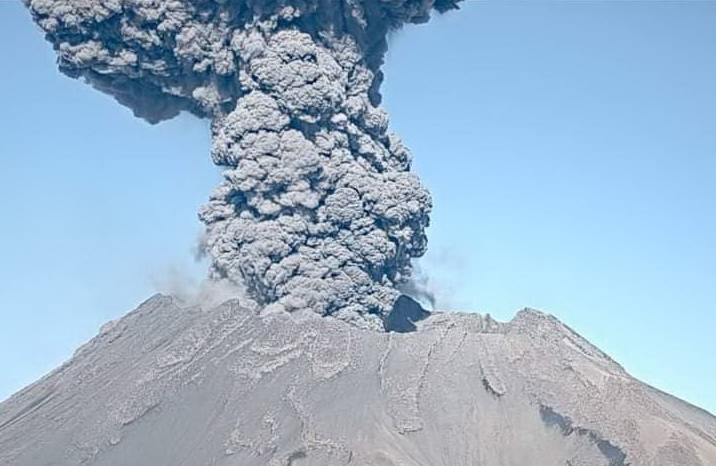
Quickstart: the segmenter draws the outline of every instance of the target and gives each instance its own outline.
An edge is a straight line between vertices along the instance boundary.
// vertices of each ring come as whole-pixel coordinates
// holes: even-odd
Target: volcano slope
[[[617,363],[551,316],[532,310],[521,311],[509,324],[475,314],[433,313],[408,334],[360,329],[337,319],[309,314],[277,313],[261,316],[233,300],[209,310],[183,305],[178,299],[158,294],[119,321],[107,324],[63,366],[0,404],[0,464],[22,466],[85,465],[376,465],[703,466],[716,464],[716,417],[630,377]]]

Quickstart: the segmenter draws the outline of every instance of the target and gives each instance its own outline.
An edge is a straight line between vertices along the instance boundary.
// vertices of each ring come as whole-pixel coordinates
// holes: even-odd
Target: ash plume
[[[431,196],[411,171],[411,154],[388,128],[388,116],[380,107],[381,66],[387,47],[387,34],[405,24],[427,22],[432,11],[444,12],[458,7],[455,0],[23,0],[57,52],[60,70],[71,77],[81,78],[129,108],[138,116],[154,124],[185,111],[212,120],[212,161],[225,169],[224,180],[198,215],[206,225],[203,248],[211,259],[210,278],[244,284],[258,303],[291,311],[308,309],[375,328],[400,294],[396,287],[411,279],[410,260],[426,253]]]

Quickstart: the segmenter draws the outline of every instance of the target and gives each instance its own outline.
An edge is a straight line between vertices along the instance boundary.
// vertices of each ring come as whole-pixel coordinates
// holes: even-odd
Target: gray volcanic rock
[[[257,315],[234,300],[210,310],[184,306],[176,298],[157,295],[119,321],[106,325],[62,367],[0,404],[0,465],[37,466],[86,464],[102,466],[253,465],[363,465],[704,466],[716,464],[716,417],[631,378],[619,365],[553,317],[531,310],[521,311],[510,323],[498,323],[490,318],[471,314],[437,313],[418,323],[416,333],[384,333],[361,329],[334,318],[323,318],[311,313]]]

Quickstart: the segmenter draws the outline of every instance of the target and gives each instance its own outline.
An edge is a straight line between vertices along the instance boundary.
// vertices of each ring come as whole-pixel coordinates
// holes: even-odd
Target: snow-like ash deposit
[[[199,215],[207,228],[203,247],[212,260],[210,277],[244,284],[261,305],[274,305],[289,311],[306,309],[373,326],[389,311],[399,294],[395,287],[410,278],[410,260],[424,254],[432,198],[411,170],[411,154],[388,128],[388,119],[380,104],[381,67],[387,46],[387,34],[407,23],[427,22],[432,11],[444,12],[457,7],[456,0],[24,0],[58,53],[60,70],[72,77],[82,77],[96,88],[111,95],[152,124],[186,111],[212,120],[212,161],[225,169],[223,181]]]

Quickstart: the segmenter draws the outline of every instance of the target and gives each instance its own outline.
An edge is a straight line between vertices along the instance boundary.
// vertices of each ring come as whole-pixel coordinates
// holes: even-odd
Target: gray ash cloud
[[[457,7],[456,0],[24,0],[57,52],[60,70],[71,77],[82,78],[153,124],[187,111],[212,121],[212,160],[224,169],[224,180],[198,214],[206,226],[204,249],[212,261],[210,277],[244,284],[259,303],[293,311],[306,309],[377,328],[380,317],[388,312],[400,293],[395,288],[410,279],[410,259],[424,255],[432,199],[410,168],[410,153],[389,129],[387,115],[380,107],[381,66],[387,47],[387,34],[407,23],[422,23],[435,11],[444,12]]]

